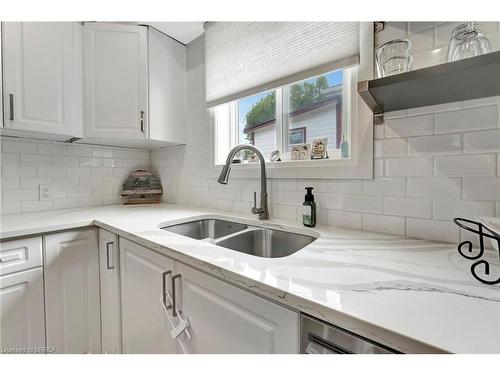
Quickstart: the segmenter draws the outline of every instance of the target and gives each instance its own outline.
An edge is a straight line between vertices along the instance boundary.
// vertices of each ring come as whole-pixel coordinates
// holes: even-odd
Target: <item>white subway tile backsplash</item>
[[[39,154],[56,155],[65,155],[66,151],[65,145],[61,144],[49,143],[38,143],[37,146],[37,153]]]
[[[356,229],[360,230],[362,227],[362,214],[359,213],[349,212],[338,210],[327,210],[327,224],[331,226],[336,226],[344,228]]]
[[[354,195],[346,195],[345,200],[345,210],[348,211],[362,212],[377,213],[382,213],[383,209],[383,198],[376,196]]]
[[[454,154],[461,153],[462,149],[462,134],[458,133],[451,134],[447,134],[426,136],[412,137],[408,139],[408,151],[411,156],[419,155],[444,154]]]
[[[500,104],[500,96],[495,96],[491,97],[481,98],[469,100],[463,102],[463,107],[466,108],[478,107],[483,106]]]
[[[440,199],[434,200],[434,218],[444,220],[451,220],[456,217],[472,218],[476,216],[495,216],[495,206],[494,202],[460,200]]]
[[[21,178],[20,180],[22,189],[33,189],[37,188],[41,184],[50,184],[52,180],[49,178],[33,177],[35,178],[28,177],[26,178]]]
[[[427,218],[432,218],[432,199],[426,198],[419,198],[397,197],[384,197],[384,214],[412,217]]]
[[[1,165],[10,166],[16,166],[20,164],[20,159],[19,154],[9,153],[3,153],[1,159]]]
[[[374,159],[374,178],[383,177],[384,175],[384,160],[382,159]]]
[[[402,177],[407,176],[411,177],[420,176],[433,176],[433,159],[428,157],[410,157],[408,158],[393,158],[385,160],[385,175],[391,177]]]
[[[37,154],[37,147],[36,143],[19,141],[17,140],[2,139],[1,146],[1,153],[7,153],[30,154]]]
[[[453,222],[449,221],[431,220],[427,219],[407,218],[406,221],[406,234],[408,237],[423,238],[439,241],[455,243],[459,242],[459,229]]]
[[[433,115],[427,115],[425,116],[420,116],[391,119],[385,120],[385,137],[397,138],[411,136],[432,134],[434,131],[434,119]]]
[[[486,107],[466,109],[458,111],[446,112],[435,114],[436,123],[435,125],[436,133],[441,133],[465,131],[493,128],[497,128],[498,116],[497,106],[490,106]]]
[[[328,193],[319,193],[315,194],[316,198],[315,200],[318,207],[328,209],[344,209],[344,194]],[[301,193],[300,200],[296,201],[296,204],[302,204],[305,196]]]
[[[385,132],[384,125],[375,125],[374,128],[374,139],[383,139],[385,135]]]
[[[2,201],[0,206],[1,208],[1,213],[4,214],[10,214],[17,213],[21,212],[21,201],[7,202]]]
[[[53,209],[53,202],[51,201],[22,201],[21,204],[21,208],[23,212],[44,211]]]
[[[457,199],[461,198],[461,191],[462,178],[436,178],[408,178],[407,195],[411,197],[419,197],[440,198]]]
[[[463,199],[479,200],[500,201],[500,178],[464,178],[463,185]]]
[[[500,152],[500,129],[494,129],[496,130],[477,131],[464,134],[464,140],[465,152]]]
[[[2,197],[4,201],[18,201],[33,200],[37,199],[37,190],[32,189],[28,189],[20,190],[22,189],[17,189],[15,190],[3,190],[2,193]]]
[[[64,166],[73,168],[77,168],[79,165],[79,158],[74,156],[53,156],[52,159],[52,165],[60,166]]]
[[[405,236],[405,218],[401,217],[385,215],[367,214],[362,214],[362,229],[367,231],[388,233],[398,235]]]
[[[29,167],[9,166],[2,166],[2,177],[35,177],[36,175],[36,167]]]
[[[331,181],[327,181],[327,192],[339,193],[362,194],[362,181],[358,180],[333,180],[335,181],[329,180]]]
[[[48,166],[52,165],[52,157],[50,156],[45,155],[27,154],[22,154],[20,155],[21,165],[26,166]]]
[[[402,138],[395,138],[393,139],[386,139],[374,140],[374,153],[375,157],[388,157],[405,156],[407,153],[407,148],[406,139]]]
[[[448,103],[428,106],[424,106],[415,108],[407,109],[408,116],[414,116],[427,114],[443,112],[455,110],[460,110],[462,106],[462,102],[451,102],[453,103]]]
[[[120,195],[123,181],[134,169],[123,167],[123,160],[133,160],[142,165],[149,166],[149,151],[71,144],[63,144],[56,142],[29,140],[18,140],[2,137],[1,141],[2,179],[2,214],[100,205],[121,203],[122,199]],[[38,192],[40,183],[48,185],[51,190],[51,199],[46,201],[39,201]],[[93,154],[101,157],[92,158]],[[116,151],[116,157],[112,157]]]
[[[435,174],[438,176],[461,177],[461,176],[466,177],[495,176],[496,172],[496,155],[492,154],[486,155],[467,155],[447,156],[437,157],[435,160]]]
[[[241,191],[236,189],[225,189],[224,192],[224,199],[226,199],[236,201],[241,201],[242,198]]]
[[[379,195],[386,196],[384,195],[397,196],[402,196],[406,195],[406,178],[378,178],[371,180],[363,180],[363,194],[368,195]]]
[[[1,180],[1,184],[2,190],[11,189],[19,189],[20,185],[20,180],[19,178],[11,177],[2,177],[0,180]]]
[[[64,168],[51,166],[46,166],[48,167],[37,167],[37,176],[40,177],[59,177],[64,176],[66,175],[66,171]]]

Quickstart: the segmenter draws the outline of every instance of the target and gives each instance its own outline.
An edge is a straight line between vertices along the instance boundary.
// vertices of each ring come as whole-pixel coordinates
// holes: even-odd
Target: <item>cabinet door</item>
[[[186,144],[185,122],[186,50],[185,46],[156,30],[149,27],[148,39],[149,45],[149,110],[149,136],[151,140],[165,141],[175,144]]]
[[[45,295],[47,338],[47,346],[54,346],[57,353],[101,353],[100,318],[99,269],[97,232],[94,228],[85,230],[72,231],[44,236],[45,246]]]
[[[102,352],[114,354],[121,353],[121,323],[120,300],[119,250],[118,247],[118,236],[102,229],[99,229],[99,252],[100,274],[101,310],[101,322]]]
[[[140,26],[100,23],[84,23],[84,59],[85,137],[120,139],[128,138],[137,139],[146,138],[148,119],[147,27]]]
[[[9,129],[73,136],[81,136],[82,118],[82,57],[81,24],[68,22],[4,22],[3,27],[3,61],[4,65],[3,82],[4,126]]]
[[[122,316],[122,353],[176,353],[176,341],[169,336],[171,329],[162,309],[163,275],[166,271],[173,271],[174,262],[170,259],[130,241],[120,238],[120,262],[121,284]],[[166,277],[170,279],[171,274]]]
[[[177,294],[182,296],[177,302],[184,317],[188,318],[190,323],[191,343],[192,349],[197,353],[299,353],[299,317],[297,313],[205,274],[185,265],[177,264],[177,273],[181,274],[180,282],[176,283]]]
[[[7,353],[37,353],[45,347],[45,329],[44,314],[43,291],[43,274],[42,267],[38,267],[30,270],[23,271],[0,277],[0,349]]]

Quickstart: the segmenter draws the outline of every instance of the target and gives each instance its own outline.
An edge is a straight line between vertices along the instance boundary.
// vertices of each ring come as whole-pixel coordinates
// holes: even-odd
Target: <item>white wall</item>
[[[500,216],[500,97],[476,100],[385,114],[386,123],[375,128],[375,178],[371,180],[329,180],[275,179],[269,182],[271,215],[279,218],[300,220],[300,210],[304,197],[304,186],[314,186],[318,209],[318,222],[323,224],[399,234],[413,237],[457,242],[462,235],[450,219],[455,216],[472,217],[476,215]],[[166,193],[166,201],[237,212],[250,213],[253,191],[259,189],[259,181],[247,179],[231,179],[227,187],[217,184],[215,175],[210,171],[209,118],[204,99],[203,39],[199,38],[188,46],[188,93],[189,97],[187,115],[188,145],[151,152],[152,168],[160,173]]]
[[[4,214],[79,207],[98,206],[121,203],[121,198],[120,194],[123,181],[130,173],[137,168],[149,167],[150,161],[149,150],[144,150],[70,144],[57,142],[39,141],[1,137],[1,213]],[[52,195],[52,199],[45,201],[39,201],[38,184],[49,184]]]

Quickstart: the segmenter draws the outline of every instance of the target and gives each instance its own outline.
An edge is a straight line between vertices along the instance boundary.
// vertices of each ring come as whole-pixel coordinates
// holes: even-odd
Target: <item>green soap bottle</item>
[[[309,227],[316,227],[316,205],[314,201],[314,196],[312,192],[313,187],[305,187],[307,192],[305,196],[305,200],[303,203],[303,208],[302,215],[303,225]]]

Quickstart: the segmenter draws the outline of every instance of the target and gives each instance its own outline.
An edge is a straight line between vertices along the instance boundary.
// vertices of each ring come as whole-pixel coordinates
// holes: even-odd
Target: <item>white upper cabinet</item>
[[[147,27],[102,23],[85,23],[84,28],[84,46],[85,110],[86,136],[96,138],[130,138],[134,139],[147,137],[148,87]]]
[[[84,95],[85,141],[93,143],[103,143],[127,146],[161,146],[184,143],[183,125],[185,84],[185,47],[156,30],[143,26],[106,23],[84,23]]]
[[[81,24],[68,22],[6,22],[2,24],[3,50],[3,92],[4,126],[1,133],[17,135],[21,131],[49,135],[45,138],[65,139],[82,136],[82,55]]]

